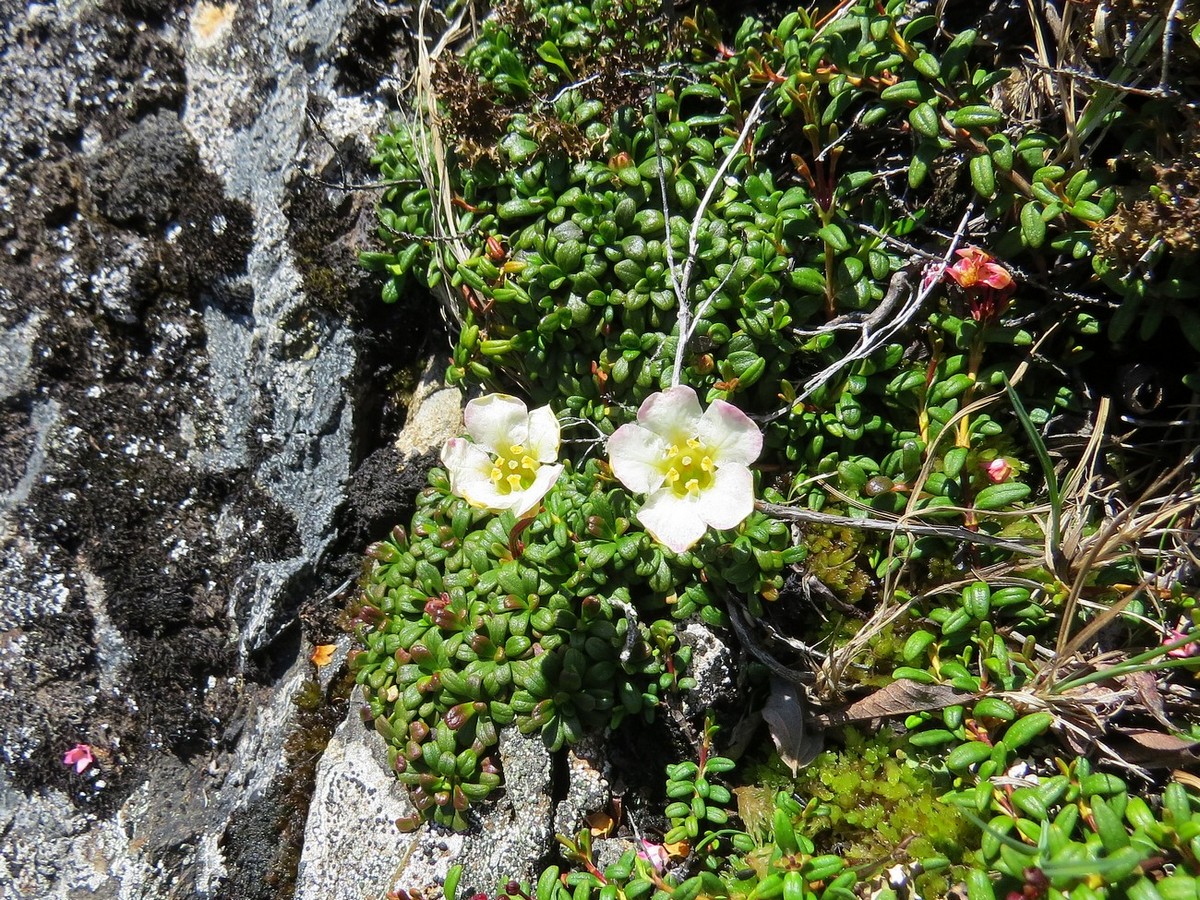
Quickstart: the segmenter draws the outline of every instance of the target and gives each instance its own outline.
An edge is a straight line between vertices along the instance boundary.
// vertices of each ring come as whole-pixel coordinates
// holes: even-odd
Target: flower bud
[[[985,472],[989,480],[994,484],[999,484],[1008,480],[1013,475],[1013,468],[1004,457],[999,457],[986,464]]]

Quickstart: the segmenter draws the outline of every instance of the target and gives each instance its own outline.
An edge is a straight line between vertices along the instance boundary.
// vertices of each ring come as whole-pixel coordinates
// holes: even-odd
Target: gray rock
[[[404,790],[386,767],[386,753],[382,737],[363,725],[356,714],[341,724],[324,753],[313,794],[313,805],[305,828],[305,848],[298,871],[296,900],[354,900],[366,896],[381,896],[394,886],[398,875],[409,863],[422,862],[429,870],[421,881],[422,888],[436,887],[438,877],[444,879],[451,854],[461,843],[460,835],[449,835],[431,842],[419,833],[401,834],[395,825],[397,818],[411,816],[416,812]],[[409,871],[409,886],[418,887]]]
[[[313,706],[313,695],[344,696],[342,677],[323,670],[320,687],[302,649],[305,640],[329,641],[365,531],[352,502],[355,466],[386,442],[370,421],[380,391],[417,338],[393,337],[386,359],[371,316],[350,321],[376,290],[352,259],[370,202],[304,179],[337,165],[356,181],[385,111],[376,80],[364,80],[364,56],[395,52],[399,18],[362,0],[259,0],[176,9],[138,0],[42,4],[0,3],[0,296],[0,699],[8,708],[0,733],[0,897],[278,897],[290,894],[314,761],[342,708]],[[367,53],[353,44],[366,25],[391,17],[391,30]],[[96,762],[78,775],[61,758],[77,742],[92,746]]]

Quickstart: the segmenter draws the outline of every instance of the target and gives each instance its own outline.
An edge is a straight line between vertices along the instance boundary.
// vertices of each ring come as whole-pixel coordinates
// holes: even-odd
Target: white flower
[[[638,424],[623,424],[609,439],[607,445],[613,474],[631,491],[649,495],[636,517],[658,542],[679,554],[696,543],[710,526],[718,530],[733,528],[751,514],[754,505],[753,478],[748,466],[756,460],[762,449],[762,434],[754,422],[734,406],[718,399],[703,413],[693,388],[679,385],[646,398],[637,414]]]
[[[448,472],[452,492],[474,506],[496,512],[511,510],[519,519],[532,512],[563,471],[562,464],[547,465],[557,460],[560,442],[559,422],[548,405],[529,412],[523,402],[509,395],[496,393],[470,401],[463,412],[466,429],[473,442],[460,438],[450,439],[441,450],[441,460]]]

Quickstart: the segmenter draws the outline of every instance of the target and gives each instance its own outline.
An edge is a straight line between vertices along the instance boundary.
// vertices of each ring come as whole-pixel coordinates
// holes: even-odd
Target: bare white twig
[[[908,287],[904,270],[895,273],[887,295],[874,312],[862,321],[860,333],[854,347],[840,358],[808,379],[792,404],[802,402],[855,362],[867,358],[910,322],[926,299],[940,284],[942,276],[961,240],[974,209],[974,202],[966,210],[946,251],[941,260],[928,268],[918,289],[896,311],[895,306],[900,294]]]
[[[677,303],[677,322],[678,342],[676,348],[671,382],[673,386],[679,384],[687,341],[693,331],[692,321],[699,313],[694,314],[688,302],[687,293],[696,259],[698,235],[706,211],[718,186],[723,183],[727,171],[745,143],[752,129],[763,111],[767,97],[765,91],[757,99],[747,115],[741,131],[724,158],[700,201],[689,232],[687,253],[682,272],[677,276],[671,244],[670,221],[665,212],[666,239],[672,283]],[[663,188],[664,208],[666,203],[665,180],[660,156],[659,164],[660,184]]]
[[[1159,90],[1165,94],[1170,93],[1169,78],[1170,57],[1174,38],[1174,25],[1182,10],[1185,0],[1173,0],[1166,17],[1162,39],[1162,53],[1161,70]]]

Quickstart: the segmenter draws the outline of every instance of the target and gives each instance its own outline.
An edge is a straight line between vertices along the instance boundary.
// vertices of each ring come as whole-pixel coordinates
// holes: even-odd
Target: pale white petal
[[[549,406],[544,406],[532,411],[528,417],[527,451],[541,463],[551,463],[558,459],[561,438],[559,421]]]
[[[455,438],[446,442],[441,451],[440,458],[449,475],[452,493],[458,494],[455,483],[465,480],[488,479],[492,466],[491,457],[479,447],[464,438]]]
[[[763,442],[762,433],[757,424],[738,408],[722,400],[715,400],[704,413],[698,425],[698,436],[701,443],[711,449],[714,461],[719,466],[732,464],[745,466],[754,462],[761,453]]]
[[[665,476],[664,472],[668,446],[663,437],[639,425],[627,424],[617,429],[608,439],[607,444],[610,465],[614,474],[628,490],[640,494],[652,493],[662,486]]]
[[[465,407],[464,418],[466,429],[475,443],[495,453],[506,452],[512,444],[524,444],[528,436],[529,415],[525,404],[518,399],[506,394],[494,393],[470,401]]]
[[[650,395],[640,406],[637,416],[640,425],[662,436],[670,444],[681,444],[690,438],[695,437],[701,416],[701,408],[695,390],[685,385],[681,385]]]
[[[545,495],[560,477],[564,467],[560,464],[555,465],[543,465],[539,467],[533,483],[530,487],[522,491],[512,493],[509,508],[513,510],[518,519],[523,518],[535,509]]]
[[[512,507],[514,494],[501,492],[495,482],[488,479],[481,479],[461,482],[459,486],[460,490],[454,492],[462,497],[471,505],[488,511],[497,513],[502,512]]]
[[[449,476],[451,493],[468,501],[471,505],[495,511],[494,495],[499,496],[490,475],[493,464],[490,456],[477,446],[462,438],[455,438],[444,444],[441,453],[441,460]]]
[[[753,476],[749,469],[740,465],[728,465],[717,470],[711,485],[700,493],[694,512],[708,525],[718,530],[723,530],[735,527],[747,518],[754,509]]]
[[[688,496],[680,497],[670,490],[661,490],[651,495],[637,514],[637,519],[654,539],[676,553],[684,552],[694,545],[705,533],[707,526],[697,513],[696,498]]]

